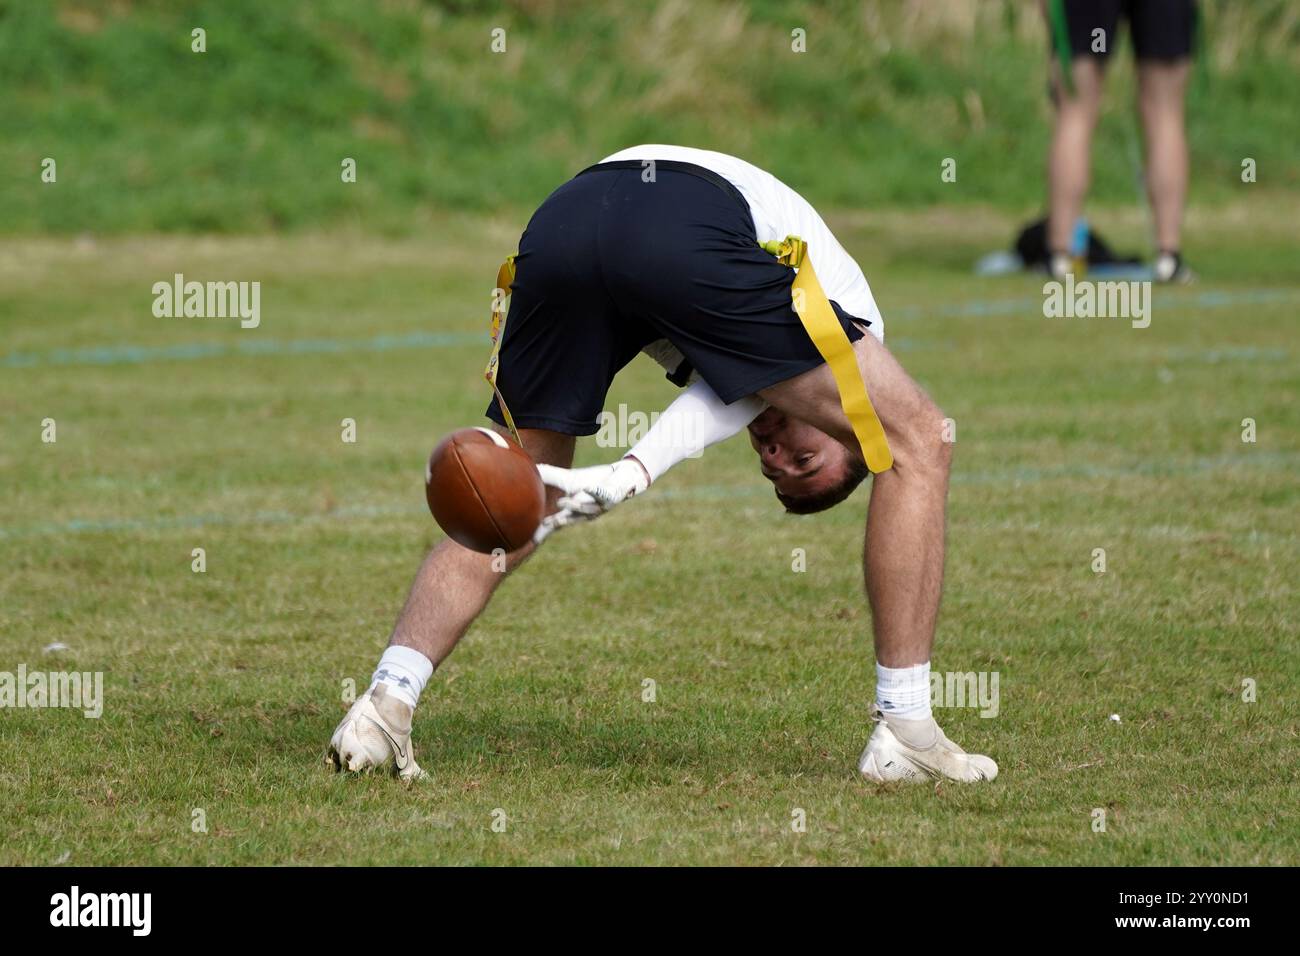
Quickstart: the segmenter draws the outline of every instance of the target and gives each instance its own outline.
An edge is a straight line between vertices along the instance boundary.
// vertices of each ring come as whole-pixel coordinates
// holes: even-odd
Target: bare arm
[[[952,446],[943,440],[943,414],[882,344],[867,335],[854,343],[859,369],[893,452],[894,467],[874,476],[864,546],[864,576],[872,611],[877,661],[888,667],[906,667],[930,661],[943,578],[946,498]],[[853,430],[841,406],[836,385],[828,367],[823,365],[763,391],[760,395],[786,414],[800,418],[832,436],[861,457]]]

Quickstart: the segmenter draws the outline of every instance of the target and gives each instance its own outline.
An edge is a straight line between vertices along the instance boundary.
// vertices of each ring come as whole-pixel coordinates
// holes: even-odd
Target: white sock
[[[930,661],[923,664],[901,668],[890,668],[876,663],[877,682],[876,695],[876,705],[886,716],[910,720],[922,720],[932,717],[930,697]]]
[[[372,686],[383,682],[388,688],[389,692],[407,703],[413,708],[417,705],[422,690],[434,671],[433,663],[424,655],[409,647],[393,645],[387,648],[382,655],[372,679]]]

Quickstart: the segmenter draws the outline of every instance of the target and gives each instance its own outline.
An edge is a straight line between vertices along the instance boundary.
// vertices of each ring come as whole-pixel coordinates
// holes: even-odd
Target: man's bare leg
[[[402,779],[417,779],[425,775],[416,762],[410,742],[412,717],[420,692],[436,667],[452,650],[485,607],[498,583],[533,552],[530,544],[507,556],[504,570],[491,555],[477,554],[447,539],[434,547],[422,564],[368,690],[355,701],[333,734],[325,762],[334,768],[363,772],[393,763]],[[572,462],[575,438],[544,430],[521,430],[520,437],[524,447],[536,462],[568,467]]]
[[[420,652],[436,667],[448,656],[474,620],[485,608],[493,592],[507,574],[531,554],[534,548],[530,544],[506,557],[506,574],[494,568],[494,557],[470,551],[447,538],[432,549],[421,566],[390,638],[389,646],[405,646]],[[572,464],[575,442],[573,436],[537,429],[522,429],[519,434],[525,449],[536,462],[566,467]],[[547,494],[557,496],[552,488]]]
[[[1047,242],[1049,253],[1066,253],[1070,251],[1074,226],[1082,211],[1089,184],[1092,137],[1098,120],[1103,86],[1103,69],[1100,59],[1090,56],[1080,56],[1072,61],[1071,68],[1074,90],[1072,95],[1064,88],[1059,65],[1054,62],[1052,68],[1056,110],[1048,163],[1049,211]]]
[[[944,736],[930,713],[928,672],[942,587],[945,550],[945,516],[951,445],[943,440],[943,414],[879,341],[867,335],[854,345],[860,370],[891,447],[895,466],[874,477],[864,544],[864,578],[872,615],[877,668],[877,699],[884,702],[893,696],[884,690],[885,680],[900,681],[892,690],[909,705],[891,714],[886,708],[859,762],[860,773],[872,780],[918,780],[939,777],[969,781],[994,779],[998,766],[983,755],[968,755]],[[784,412],[820,428],[860,456],[856,438],[840,404],[838,390],[828,367],[824,365],[761,392],[760,396]]]
[[[1140,61],[1138,66],[1139,106],[1144,129],[1147,155],[1146,169],[1147,187],[1155,224],[1158,251],[1174,253],[1180,250],[1182,218],[1189,177],[1188,149],[1185,131],[1184,106],[1190,68],[1188,59],[1174,62]]]

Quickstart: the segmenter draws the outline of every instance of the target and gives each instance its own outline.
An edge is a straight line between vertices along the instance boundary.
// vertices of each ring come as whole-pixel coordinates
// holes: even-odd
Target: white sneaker
[[[992,780],[999,774],[997,764],[987,756],[967,753],[946,737],[936,723],[935,728],[937,733],[934,743],[923,749],[914,748],[901,741],[889,727],[880,711],[876,709],[872,716],[876,726],[859,761],[858,770],[865,778],[877,782],[903,781],[923,783],[930,779],[948,779],[965,782]]]
[[[413,708],[395,696],[389,695],[387,686],[381,683],[373,686],[357,699],[333,734],[325,761],[332,769],[356,772],[367,772],[387,766],[391,760],[399,777],[405,780],[421,779],[426,776],[415,760],[410,738]]]
[[[1157,257],[1153,267],[1153,271],[1156,281],[1164,283],[1189,284],[1195,281],[1195,275],[1183,260],[1181,254],[1176,252],[1161,252]]]
[[[1075,273],[1076,267],[1074,258],[1064,253],[1057,252],[1050,255],[1048,261],[1048,271],[1051,278],[1057,281],[1064,281],[1068,275]]]

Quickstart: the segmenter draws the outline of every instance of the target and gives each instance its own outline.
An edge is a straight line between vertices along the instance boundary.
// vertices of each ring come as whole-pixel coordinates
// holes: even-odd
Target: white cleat
[[[954,743],[935,725],[936,736],[933,743],[922,749],[912,747],[900,740],[890,728],[878,710],[872,714],[876,725],[857,767],[864,778],[877,782],[900,781],[922,783],[932,779],[947,779],[964,782],[991,781],[999,774],[997,764],[987,756],[967,753]]]
[[[402,700],[388,694],[388,687],[381,683],[373,686],[357,699],[332,736],[325,763],[333,769],[354,772],[369,772],[392,764],[401,779],[409,781],[427,777],[415,760],[410,737],[413,709]]]

